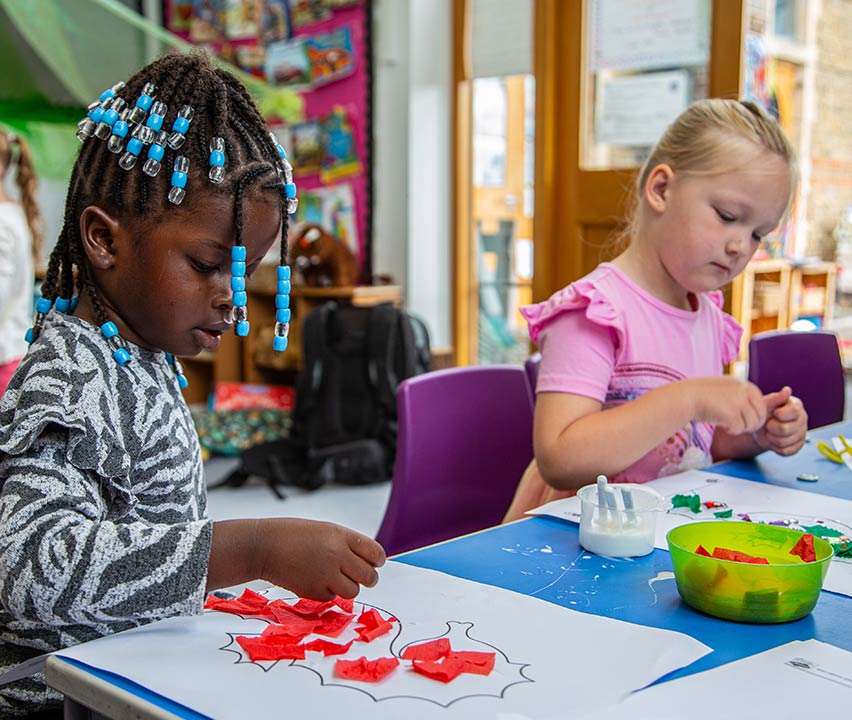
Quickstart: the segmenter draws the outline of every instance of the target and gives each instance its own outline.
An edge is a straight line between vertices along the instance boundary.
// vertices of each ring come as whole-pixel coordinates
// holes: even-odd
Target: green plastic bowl
[[[807,563],[789,552],[803,534],[799,531],[779,526],[747,522],[718,520],[685,524],[670,530],[667,536],[677,587],[682,599],[692,607],[719,618],[750,623],[780,623],[799,619],[810,613],[817,602],[833,553],[831,546],[820,538],[814,537],[815,561]],[[770,564],[751,564],[707,557],[694,553],[700,544],[711,553],[718,546],[766,558]]]

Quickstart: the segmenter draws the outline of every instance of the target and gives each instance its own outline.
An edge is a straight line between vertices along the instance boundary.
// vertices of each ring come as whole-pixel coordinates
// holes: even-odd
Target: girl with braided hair
[[[0,405],[0,671],[39,654],[169,616],[200,612],[207,591],[261,578],[309,598],[355,597],[361,585],[374,586],[385,552],[372,539],[333,524],[285,518],[212,522],[207,518],[205,487],[198,441],[180,389],[186,382],[176,357],[216,348],[224,331],[249,332],[244,283],[276,241],[281,241],[274,348],[286,349],[289,318],[288,216],[297,205],[291,167],[242,84],[200,53],[166,55],[102,94],[79,124],[80,153],[72,173],[62,230],[52,255],[29,337],[31,344]],[[0,688],[0,715],[5,717],[53,707],[61,699],[37,676]]]
[[[36,201],[37,178],[27,143],[21,137],[0,130],[0,396],[27,349],[24,334],[31,318],[34,287],[34,270],[39,261],[42,236],[41,218]],[[14,169],[20,202],[15,201],[7,194],[4,183],[6,175]]]

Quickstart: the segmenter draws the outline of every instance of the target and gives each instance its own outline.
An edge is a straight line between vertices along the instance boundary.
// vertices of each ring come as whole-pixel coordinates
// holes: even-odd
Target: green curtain
[[[84,115],[84,108],[106,88],[127,77],[167,50],[189,51],[193,46],[134,12],[115,0],[0,0],[0,65],[4,71],[0,83],[0,123],[26,137],[32,146],[37,170],[45,177],[68,178],[79,147],[75,138],[76,122]],[[302,100],[296,93],[270,85],[218,59],[218,63],[239,77],[249,90],[267,118],[277,117],[287,122],[299,121],[302,116]]]

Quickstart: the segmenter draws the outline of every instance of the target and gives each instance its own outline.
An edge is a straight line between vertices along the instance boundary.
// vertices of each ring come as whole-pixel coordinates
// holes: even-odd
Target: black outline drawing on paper
[[[363,683],[334,676],[334,664],[337,659],[353,659],[361,656],[357,641],[345,655],[327,656],[317,655],[315,659],[303,660],[251,661],[236,640],[236,636],[257,637],[260,633],[227,632],[228,643],[217,649],[237,655],[236,665],[254,665],[267,673],[278,665],[301,668],[310,671],[320,679],[320,686],[342,687],[358,691],[376,702],[397,699],[410,699],[423,700],[445,708],[465,698],[488,697],[502,698],[511,686],[536,682],[524,672],[531,664],[511,662],[504,652],[497,647],[474,637],[469,633],[474,627],[474,622],[451,620],[445,621],[446,629],[442,634],[410,641],[401,647],[395,648],[403,631],[402,622],[396,615],[376,606],[365,603],[356,603],[362,610],[375,609],[385,617],[397,617],[396,630],[369,643],[370,650],[375,650],[376,646],[387,643],[387,651],[379,654],[383,657],[395,657],[403,662],[401,656],[407,647],[444,637],[449,637],[453,651],[473,650],[496,653],[494,671],[488,676],[465,674],[448,683],[426,679],[434,697],[407,694],[389,694],[382,697],[382,692],[394,693],[393,674],[413,672],[403,663],[388,677],[377,683]],[[253,616],[234,615],[245,620],[260,620],[269,624],[275,624],[267,620]],[[518,679],[507,682],[507,677],[515,673]],[[315,667],[314,663],[321,663],[322,668]],[[480,686],[476,690],[471,685]]]

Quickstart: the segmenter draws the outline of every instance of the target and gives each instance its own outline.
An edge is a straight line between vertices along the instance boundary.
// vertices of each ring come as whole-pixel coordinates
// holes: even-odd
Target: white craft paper
[[[812,525],[821,520],[852,538],[852,501],[834,497],[694,470],[654,480],[644,485],[655,489],[667,499],[665,507],[671,507],[670,499],[673,495],[697,493],[703,501],[715,501],[723,503],[733,511],[731,521],[740,522],[739,514],[746,514],[754,521],[796,520],[801,525]],[[667,551],[666,535],[670,529],[689,522],[713,520],[718,509],[704,509],[696,514],[685,508],[675,508],[659,513],[654,546]],[[834,558],[823,586],[825,590],[852,596],[852,562],[848,559]],[[577,496],[551,502],[532,510],[527,514],[559,517],[576,523],[580,522],[580,504]]]
[[[852,705],[852,652],[812,639],[805,641],[794,641],[755,655],[700,673],[650,687],[634,694],[618,705],[584,716],[581,720],[635,720],[639,718],[652,718],[656,720],[718,720],[723,717],[774,718],[804,718],[837,717]]]
[[[669,672],[693,662],[711,649],[687,635],[573,611],[532,597],[391,561],[382,570],[378,587],[362,591],[356,602],[356,613],[364,603],[399,619],[392,632],[368,644],[356,642],[345,658],[392,656],[409,643],[448,635],[455,650],[497,651],[495,669],[490,676],[463,675],[446,685],[412,672],[404,660],[392,675],[377,684],[343,680],[333,676],[334,658],[308,652],[306,661],[250,663],[232,639],[237,635],[259,634],[268,623],[213,611],[190,618],[174,618],[61,651],[57,654],[117,674],[217,720],[240,719],[275,711],[283,717],[397,719],[455,718],[469,720],[500,717],[531,718],[562,714],[572,717],[615,702]],[[271,587],[269,597],[289,597],[285,591]],[[350,628],[334,642],[345,642],[355,634]]]

